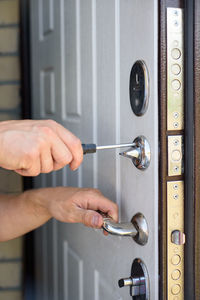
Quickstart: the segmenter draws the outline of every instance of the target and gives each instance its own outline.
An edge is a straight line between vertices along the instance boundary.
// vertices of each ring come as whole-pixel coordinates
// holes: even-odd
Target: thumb
[[[86,226],[96,228],[101,228],[103,224],[103,218],[100,214],[95,211],[91,210],[87,210],[81,209],[80,211],[80,215],[81,219],[80,222],[84,224]]]

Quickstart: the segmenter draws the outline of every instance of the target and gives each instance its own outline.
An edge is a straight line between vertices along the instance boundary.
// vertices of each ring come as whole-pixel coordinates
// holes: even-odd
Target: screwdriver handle
[[[96,144],[82,144],[83,152],[83,154],[94,153],[96,153]]]

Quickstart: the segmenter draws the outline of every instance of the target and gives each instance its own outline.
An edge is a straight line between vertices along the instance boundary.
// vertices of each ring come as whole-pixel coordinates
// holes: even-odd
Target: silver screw
[[[176,122],[172,125],[174,125],[174,128],[178,128],[178,124],[179,126],[178,122]]]
[[[179,25],[178,21],[175,21],[174,24],[176,27]]]
[[[178,166],[175,166],[174,169],[175,172],[178,172],[179,168]]]
[[[173,188],[176,190],[178,189],[178,184],[174,184]]]
[[[173,118],[178,118],[179,115],[178,112],[174,112],[173,116],[175,117]]]
[[[179,142],[176,138],[176,140],[174,140],[174,144],[176,147],[179,143]]]
[[[174,10],[174,15],[178,16],[178,11],[176,10]]]
[[[178,194],[174,194],[173,198],[176,200],[178,199]]]

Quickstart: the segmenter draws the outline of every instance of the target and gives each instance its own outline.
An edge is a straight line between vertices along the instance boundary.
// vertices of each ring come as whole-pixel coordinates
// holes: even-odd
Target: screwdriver
[[[96,153],[97,150],[115,149],[119,148],[134,147],[135,145],[135,143],[133,142],[131,143],[122,144],[112,145],[98,146],[95,144],[82,144],[83,152],[83,154]]]

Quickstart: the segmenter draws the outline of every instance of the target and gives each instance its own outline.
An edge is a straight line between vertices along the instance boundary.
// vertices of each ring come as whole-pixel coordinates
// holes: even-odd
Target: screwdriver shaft
[[[135,143],[128,143],[124,144],[110,145],[100,146],[96,146],[96,144],[82,144],[83,152],[84,154],[95,153],[96,153],[97,150],[115,149],[117,148],[134,147],[135,145]]]
[[[135,146],[135,143],[128,143],[126,144],[109,145],[101,146],[96,146],[96,150],[99,150],[112,149],[120,148],[131,147]]]

